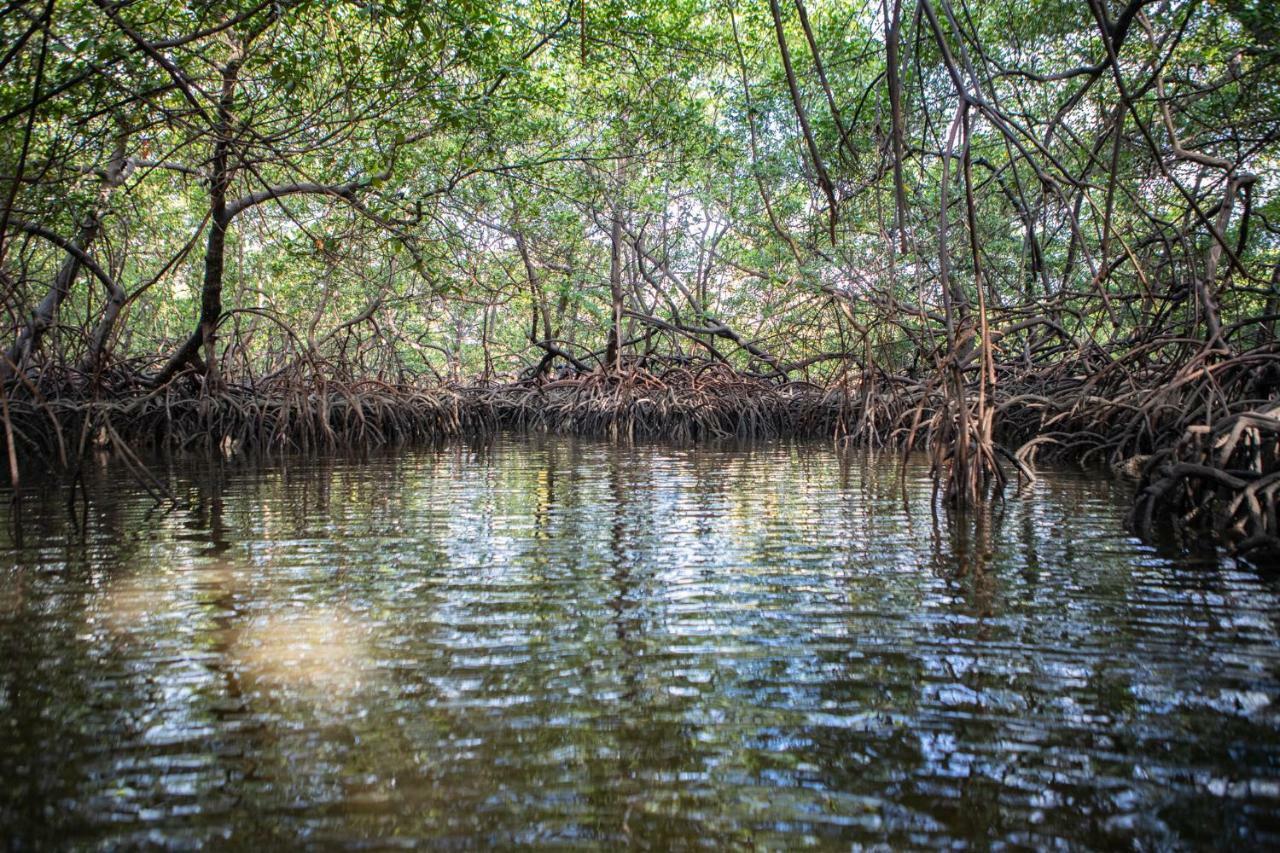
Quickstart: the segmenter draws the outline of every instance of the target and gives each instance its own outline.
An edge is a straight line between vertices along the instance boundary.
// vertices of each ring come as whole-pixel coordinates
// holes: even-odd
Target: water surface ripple
[[[1126,535],[1119,520],[1125,499],[1113,484],[1080,474],[1053,474],[992,513],[949,524],[931,514],[926,470],[889,457],[837,456],[825,445],[777,444],[746,448],[621,447],[571,439],[505,439],[483,454],[459,447],[358,459],[183,465],[167,470],[182,507],[165,513],[111,463],[94,473],[82,534],[69,522],[64,493],[47,487],[25,497],[21,545],[10,513],[0,535],[0,835],[13,847],[353,845],[746,847],[1019,845],[1076,847],[1280,845],[1280,601],[1275,581],[1239,565],[1170,560]]]

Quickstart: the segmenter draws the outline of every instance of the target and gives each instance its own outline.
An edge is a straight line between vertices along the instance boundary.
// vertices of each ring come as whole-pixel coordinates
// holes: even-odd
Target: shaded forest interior
[[[346,1],[15,0],[0,11],[0,268],[3,285],[2,421],[8,478],[19,484],[24,463],[71,470],[108,448],[147,475],[138,448],[315,449],[472,435],[510,427],[685,440],[801,435],[930,453],[940,501],[962,506],[989,500],[1048,460],[1112,466],[1139,479],[1132,522],[1144,535],[1162,527],[1217,534],[1241,553],[1280,552],[1280,345],[1280,15],[1270,0],[808,0],[712,0]]]

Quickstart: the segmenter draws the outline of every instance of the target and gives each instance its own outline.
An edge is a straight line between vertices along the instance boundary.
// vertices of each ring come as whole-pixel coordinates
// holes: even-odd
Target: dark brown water
[[[1170,561],[1135,541],[1120,526],[1123,498],[1110,483],[1082,475],[1051,475],[992,515],[949,525],[932,517],[924,469],[908,466],[903,506],[896,459],[840,459],[824,446],[775,445],[751,450],[631,448],[568,440],[506,440],[479,458],[462,448],[367,459],[174,467],[167,475],[183,506],[163,512],[116,467],[98,472],[83,534],[76,533],[54,488],[35,489],[24,505],[23,547],[15,547],[11,517],[0,530],[0,833],[9,846],[400,846],[825,846],[1274,846],[1280,843],[1280,597],[1275,583],[1240,565]]]

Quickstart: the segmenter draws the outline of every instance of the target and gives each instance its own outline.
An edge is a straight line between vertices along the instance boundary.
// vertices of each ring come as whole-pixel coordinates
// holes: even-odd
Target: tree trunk
[[[892,0],[892,12],[887,0],[885,8],[886,26],[886,68],[891,117],[891,138],[895,200],[895,225],[897,240],[904,255],[908,252],[906,229],[907,200],[903,175],[904,141],[905,129],[902,105],[902,90],[899,67],[899,51],[901,0]]]
[[[206,386],[212,390],[220,384],[216,346],[216,334],[222,311],[222,292],[225,264],[226,235],[230,220],[227,211],[227,194],[233,170],[229,162],[232,130],[232,107],[241,59],[238,55],[232,58],[224,68],[218,111],[218,126],[210,182],[210,198],[211,224],[207,244],[203,279],[199,331],[205,359]]]
[[[610,270],[610,286],[612,313],[606,350],[606,369],[615,372],[621,371],[621,361],[622,322],[624,314],[624,292],[622,284],[622,217],[619,205],[615,199],[611,213],[610,243],[611,247]]]
[[[0,380],[7,379],[11,371],[20,372],[31,355],[38,350],[43,335],[54,324],[59,310],[83,265],[77,254],[68,253],[44,297],[33,310],[29,320],[7,352],[5,364],[0,365]],[[133,167],[125,153],[127,138],[122,133],[117,140],[114,152],[105,172],[100,190],[95,204],[82,220],[71,243],[81,253],[85,253],[99,234],[110,196],[127,178]],[[123,294],[110,293],[107,311],[114,318],[123,302]]]
[[[226,234],[233,215],[228,211],[227,196],[234,170],[231,164],[232,108],[242,56],[237,52],[223,68],[217,118],[214,134],[215,142],[209,178],[210,206],[210,230],[207,240],[201,294],[201,309],[196,331],[170,359],[155,380],[157,384],[163,383],[188,363],[198,363],[198,352],[203,349],[205,357],[204,369],[207,390],[216,390],[220,384],[216,344],[217,327],[222,313],[222,292],[225,263]]]

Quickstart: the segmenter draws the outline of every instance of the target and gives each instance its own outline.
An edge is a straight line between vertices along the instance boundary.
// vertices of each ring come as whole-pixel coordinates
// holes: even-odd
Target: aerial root
[[[679,441],[831,435],[840,414],[840,401],[829,397],[819,388],[801,383],[781,385],[739,374],[722,365],[708,364],[699,369],[677,368],[658,374],[640,370],[586,373],[541,384],[499,386],[478,395],[478,399],[502,426],[630,439],[660,438]]]
[[[1150,456],[1140,475],[1138,495],[1131,513],[1131,522],[1139,534],[1149,538],[1161,524],[1168,524],[1178,535],[1215,534],[1240,553],[1280,555],[1280,526],[1277,522],[1277,502],[1280,486],[1280,405],[1236,414],[1208,426],[1191,426],[1177,443]]]
[[[947,382],[867,369],[827,385],[742,374],[720,362],[686,363],[660,372],[637,365],[501,383],[399,384],[372,379],[342,381],[292,373],[262,381],[203,389],[196,378],[181,377],[157,389],[129,380],[90,395],[65,386],[35,388],[32,383],[10,386],[4,428],[15,457],[53,469],[74,469],[89,452],[118,453],[131,469],[142,469],[134,450],[201,450],[231,456],[244,452],[316,451],[434,442],[451,438],[484,439],[503,429],[581,434],[624,440],[694,441],[799,437],[827,438],[845,446],[927,451],[938,491],[954,504],[979,503],[1000,495],[1011,475],[1032,484],[1040,462],[1104,466],[1139,484],[1130,522],[1146,538],[1165,522],[1181,533],[1212,532],[1243,553],[1280,552],[1277,503],[1280,498],[1280,347],[1272,343],[1232,356],[1210,350],[1186,352],[1173,340],[1164,354],[1155,347],[1119,359],[1092,350],[1045,367],[998,367],[998,381],[977,388],[959,371]]]

